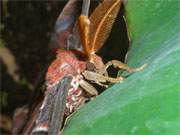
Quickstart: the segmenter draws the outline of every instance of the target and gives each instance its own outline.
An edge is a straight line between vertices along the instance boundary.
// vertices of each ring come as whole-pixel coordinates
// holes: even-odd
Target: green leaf
[[[179,72],[180,68],[180,36],[180,1],[162,0],[130,0],[125,4],[126,12],[126,17],[130,36],[132,40],[132,47],[130,50],[128,57],[128,65],[137,67],[143,64],[147,63],[148,67],[143,71],[135,73],[130,76],[122,83],[116,84],[104,92],[93,101],[84,106],[69,119],[64,130],[63,135],[101,135],[138,134],[136,135],[145,134],[178,134],[178,130],[180,127],[180,114],[179,110],[180,82]]]

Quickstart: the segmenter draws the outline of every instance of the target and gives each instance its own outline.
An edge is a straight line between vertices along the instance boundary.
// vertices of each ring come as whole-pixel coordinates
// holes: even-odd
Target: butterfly
[[[47,134],[54,135],[58,134],[63,127],[64,118],[66,118],[74,112],[76,111],[88,101],[97,96],[98,92],[90,82],[95,83],[99,85],[104,87],[108,87],[107,83],[116,83],[125,79],[122,76],[115,78],[109,76],[107,70],[109,66],[113,66],[122,69],[126,70],[130,73],[142,70],[144,66],[139,67],[141,68],[132,68],[125,64],[117,60],[112,60],[104,64],[101,57],[96,54],[102,47],[107,39],[111,31],[112,27],[122,3],[122,0],[104,0],[101,2],[99,4],[89,17],[88,15],[89,13],[90,0],[83,0],[80,13],[78,12],[79,6],[79,0],[69,0],[58,18],[55,25],[55,31],[52,37],[51,42],[55,46],[56,54],[56,59],[52,61],[48,68],[46,75],[46,90],[42,102],[40,109],[35,109],[34,112],[36,112],[33,119],[27,124],[32,126],[27,126],[24,130],[24,134],[38,134],[43,133]]]

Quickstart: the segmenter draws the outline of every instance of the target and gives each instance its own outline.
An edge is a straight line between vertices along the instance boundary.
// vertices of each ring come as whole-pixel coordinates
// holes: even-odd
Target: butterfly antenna
[[[82,11],[82,13],[80,14],[87,16],[88,16],[89,12],[90,4],[90,0],[83,0]]]

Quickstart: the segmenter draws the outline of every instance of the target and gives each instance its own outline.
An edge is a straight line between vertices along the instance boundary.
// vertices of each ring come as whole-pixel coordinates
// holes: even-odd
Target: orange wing
[[[121,0],[105,0],[100,4],[98,6],[92,14],[91,13],[90,19],[89,42],[89,46],[91,49],[90,53],[94,53],[96,52],[101,48],[108,37],[110,33],[114,22],[120,8],[121,2]]]

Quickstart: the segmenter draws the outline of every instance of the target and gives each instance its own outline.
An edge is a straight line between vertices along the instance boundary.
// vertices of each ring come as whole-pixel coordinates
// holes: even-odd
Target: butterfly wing
[[[58,91],[53,105],[52,116],[49,129],[48,133],[54,135],[54,134],[58,134],[58,133],[62,127],[63,120],[65,108],[66,106],[66,100],[68,99],[66,99],[68,91],[70,87],[70,84],[72,80],[72,77],[68,76],[67,76],[63,78],[60,83],[57,89],[58,89]]]
[[[54,134],[58,134],[59,131],[62,126],[64,114],[66,103],[66,99],[68,91],[70,87],[70,84],[72,80],[72,77],[68,76],[65,76],[64,78],[59,81],[60,82],[51,88],[53,89],[48,90],[45,96],[45,98],[40,109],[40,112],[37,119],[36,120],[36,125],[33,129],[32,134],[41,134],[45,133]]]
[[[50,46],[51,44],[51,48],[53,48],[55,50],[59,48],[62,48],[68,50],[69,48],[68,44],[68,40],[72,34],[74,26],[78,16],[80,15],[78,4],[79,6],[79,1],[77,0],[69,0],[67,4],[65,6],[58,18],[55,24],[54,31],[54,33],[51,39]],[[74,48],[76,48],[75,46]]]

